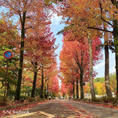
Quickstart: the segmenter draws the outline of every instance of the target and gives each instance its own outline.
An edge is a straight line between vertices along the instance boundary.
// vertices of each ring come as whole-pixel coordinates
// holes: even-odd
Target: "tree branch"
[[[26,27],[25,30],[30,29],[34,29],[34,27],[32,26],[28,26],[30,27]]]
[[[101,18],[104,22],[113,27],[113,23],[112,25],[111,23],[107,21],[101,16]]]
[[[103,4],[99,3],[101,14],[101,20],[102,20],[109,25],[113,27],[113,24],[108,21],[106,21],[103,17],[103,10],[102,5]]]
[[[91,29],[101,31],[112,33],[114,32],[112,31],[111,31],[104,29],[93,27],[88,27],[86,28]]]

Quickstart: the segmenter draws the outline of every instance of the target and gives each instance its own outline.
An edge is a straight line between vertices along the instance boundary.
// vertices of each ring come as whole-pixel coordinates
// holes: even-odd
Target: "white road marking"
[[[55,116],[51,114],[41,111],[37,111],[39,112],[35,112],[23,114],[18,114],[6,117],[4,118],[19,118],[29,116],[34,115],[37,114],[35,115],[40,114],[38,115],[42,114],[46,116],[48,117],[46,118],[54,118]]]

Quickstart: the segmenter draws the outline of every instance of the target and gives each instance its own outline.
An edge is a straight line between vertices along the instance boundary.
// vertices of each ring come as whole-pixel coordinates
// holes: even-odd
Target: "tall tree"
[[[27,47],[25,47],[25,60],[27,63],[27,65],[31,65],[32,67],[31,71],[32,69],[34,73],[34,76],[32,90],[32,95],[30,96],[35,97],[35,92],[37,80],[37,77],[40,70],[41,74],[41,97],[43,96],[44,92],[43,93],[44,87],[44,81],[45,75],[44,77],[45,71],[46,71],[50,69],[53,63],[55,63],[55,53],[54,53],[56,48],[55,47],[55,39],[52,34],[51,32],[50,34],[49,27],[48,29],[47,26],[42,30],[42,34],[39,33],[37,34],[38,31],[34,30],[31,31],[35,33],[31,33],[34,35],[32,35],[29,33],[30,34],[28,38],[25,40],[27,43]],[[32,47],[31,45],[32,43]],[[46,37],[43,37],[44,36]]]
[[[70,33],[66,33],[65,38],[63,39],[65,39],[63,48],[61,52],[61,57],[60,55],[61,62],[63,62],[61,66],[62,66],[61,68],[62,72],[66,74],[67,73],[68,73],[67,75],[71,74],[72,75],[76,75],[75,78],[77,78],[78,77],[80,82],[81,98],[82,100],[84,97],[83,84],[85,80],[86,82],[85,78],[89,79],[88,78],[87,76],[91,73],[91,77],[90,75],[92,82],[93,80],[93,74],[94,76],[93,69],[93,65],[97,64],[96,63],[100,58],[100,50],[97,50],[96,48],[100,43],[100,41],[98,37],[96,41],[95,39],[91,45],[90,51],[93,50],[95,51],[91,52],[90,53],[91,55],[89,56],[89,50],[88,52],[89,48],[87,40],[86,42],[87,38],[83,38],[79,41],[65,41],[70,39]],[[91,65],[92,69],[92,70],[93,71],[89,72],[90,68],[89,70],[90,63],[89,65],[89,59],[88,59],[90,56],[90,59],[92,55]],[[68,59],[70,59],[69,63],[68,60]],[[73,67],[69,66],[72,65]],[[70,62],[71,60],[71,64]],[[74,69],[71,69],[72,68]]]
[[[109,34],[105,32],[104,35],[104,45],[105,59],[105,81],[106,93],[109,98],[112,98],[112,94],[110,86],[110,82],[109,71],[109,45],[108,47],[109,43],[108,38],[109,38]],[[104,27],[105,29],[105,24]]]
[[[68,18],[66,23],[70,25],[69,27],[73,28],[73,30],[74,30],[73,26],[77,25],[80,30],[85,33],[86,32],[88,32],[88,30],[92,32],[92,31],[96,31],[101,32],[101,34],[102,36],[104,32],[107,32],[112,34],[114,38],[113,37],[114,41],[115,51],[116,59],[115,57],[116,63],[116,80],[118,81],[118,62],[118,41],[117,43],[118,35],[118,27],[117,23],[118,19],[118,14],[117,12],[118,8],[118,4],[117,0],[106,0],[108,1],[102,0],[93,1],[89,0],[90,1],[86,0],[76,1],[77,0],[72,1],[68,0],[67,1],[63,1],[62,4],[64,5],[63,9],[61,9],[63,12],[63,16],[67,18]],[[107,29],[104,29],[103,23],[104,24],[105,22],[108,26]],[[118,92],[118,87],[117,88],[117,94]],[[117,96],[118,98],[118,93]],[[109,46],[111,46],[110,44]],[[118,84],[116,85],[118,86]]]
[[[33,27],[32,26],[32,25],[27,22],[30,18],[31,21],[31,18],[33,22],[35,25],[34,21],[38,20],[37,18],[37,14],[40,14],[40,11],[44,9],[41,8],[44,8],[45,4],[45,1],[41,0],[32,0],[34,1],[30,0],[16,0],[18,1],[14,0],[2,0],[1,5],[9,9],[8,12],[9,12],[9,16],[14,16],[15,14],[15,18],[17,16],[20,23],[19,28],[20,26],[21,34],[20,50],[20,60],[19,64],[18,79],[16,91],[16,94],[15,99],[18,100],[20,99],[21,85],[22,78],[23,68],[24,52],[24,41],[26,37],[26,30]]]
[[[1,79],[0,81],[2,86],[1,88],[5,87],[4,92],[6,97],[7,97],[11,94],[9,94],[12,89],[13,91],[16,83],[16,79],[13,78],[17,78],[17,54],[15,55],[10,59],[5,59],[3,55],[4,55],[5,51],[9,51],[8,50],[14,53],[18,52],[17,51],[16,46],[17,48],[17,43],[16,39],[20,38],[19,37],[17,30],[15,29],[16,27],[8,18],[3,15],[2,14],[0,21],[0,40],[1,38],[0,43],[0,72],[1,70],[0,75]]]
[[[92,41],[88,35],[88,39],[89,51],[89,64],[90,68],[89,66],[90,70],[90,75],[89,73],[90,80],[91,92],[91,96],[92,100],[95,100],[95,92],[93,80],[93,61],[92,48]]]

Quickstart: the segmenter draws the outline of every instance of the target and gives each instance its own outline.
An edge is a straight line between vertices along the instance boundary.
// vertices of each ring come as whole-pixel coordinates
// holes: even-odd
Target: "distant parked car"
[[[49,96],[48,99],[51,100],[51,96]]]

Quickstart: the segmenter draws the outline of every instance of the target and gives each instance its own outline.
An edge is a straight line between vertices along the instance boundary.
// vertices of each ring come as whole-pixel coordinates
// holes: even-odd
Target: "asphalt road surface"
[[[67,100],[49,100],[51,101],[41,104],[37,105],[36,107],[32,108],[27,111],[24,111],[18,114],[7,117],[5,118],[118,118],[118,110],[113,109],[111,108],[107,108],[84,103],[80,103],[70,100],[71,101]]]

